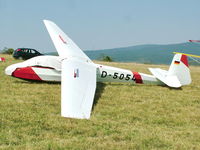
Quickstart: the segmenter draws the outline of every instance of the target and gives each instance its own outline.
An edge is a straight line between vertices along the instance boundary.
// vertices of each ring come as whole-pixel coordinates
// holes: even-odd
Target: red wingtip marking
[[[188,60],[186,55],[182,55],[181,57],[181,61],[188,67],[189,67]]]
[[[138,72],[132,72],[135,79],[135,82],[141,84],[143,83],[141,76]]]
[[[31,80],[42,80],[34,71],[31,67],[25,67],[23,68],[17,68],[12,74],[12,76],[19,78]]]

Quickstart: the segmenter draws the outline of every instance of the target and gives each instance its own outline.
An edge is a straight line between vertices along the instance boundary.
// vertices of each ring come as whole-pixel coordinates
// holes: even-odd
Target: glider
[[[61,115],[65,117],[83,119],[89,119],[90,117],[93,102],[96,88],[96,82],[122,82],[132,84],[145,84],[166,85],[170,87],[177,88],[191,83],[191,79],[190,72],[188,67],[188,63],[187,56],[182,54],[175,54],[171,64],[169,70],[167,71],[157,68],[149,68],[149,69],[153,75],[150,75],[133,71],[93,63],[87,55],[53,22],[48,20],[44,20],[44,23],[58,52],[59,56],[39,56],[35,57],[23,62],[11,65],[6,68],[5,73],[14,77],[28,80],[51,81],[61,82]]]
[[[0,62],[5,62],[5,58],[4,57],[0,57]]]
[[[189,40],[189,42],[200,42],[200,40]]]

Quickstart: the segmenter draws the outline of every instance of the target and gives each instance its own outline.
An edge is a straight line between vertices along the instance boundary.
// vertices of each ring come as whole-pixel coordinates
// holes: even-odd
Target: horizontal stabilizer
[[[191,83],[191,79],[189,67],[187,56],[187,55],[180,53],[176,53],[174,56],[168,71],[163,70],[158,68],[149,68],[150,71],[156,78],[164,83],[170,87],[172,87],[176,88],[180,87],[184,85],[189,85]]]
[[[89,119],[92,107],[94,97],[96,88],[96,67],[91,63],[82,62],[82,61],[75,59],[64,59],[62,63],[62,67],[61,86],[61,115],[64,117],[74,118],[81,119]]]
[[[164,70],[157,68],[149,68],[150,71],[156,78],[170,87],[178,88],[181,87],[181,84],[177,76],[173,75],[168,75],[168,72]]]

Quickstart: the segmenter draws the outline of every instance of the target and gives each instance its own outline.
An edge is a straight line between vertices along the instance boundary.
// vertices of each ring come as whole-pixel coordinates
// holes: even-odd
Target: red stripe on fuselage
[[[134,77],[132,78],[134,78],[136,83],[142,84],[143,82],[141,76],[138,72],[132,72]]]
[[[17,68],[12,74],[12,76],[19,78],[31,80],[41,80],[39,81],[43,80],[36,74],[32,68],[33,67],[26,67],[22,68]]]

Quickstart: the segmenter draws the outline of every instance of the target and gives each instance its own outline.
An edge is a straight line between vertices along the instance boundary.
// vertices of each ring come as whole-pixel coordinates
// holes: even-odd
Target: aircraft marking
[[[64,44],[67,44],[67,42],[63,39],[61,35],[59,35],[59,37]]]
[[[129,74],[126,74],[126,75],[123,73],[114,72],[114,74],[112,75],[113,74],[108,74],[107,71],[102,71],[101,74],[101,78],[106,78],[107,76],[114,76],[111,78],[116,79],[123,80],[123,79],[127,81],[131,80],[135,81],[136,80],[134,74],[133,75]],[[133,76],[132,78],[130,77]]]

